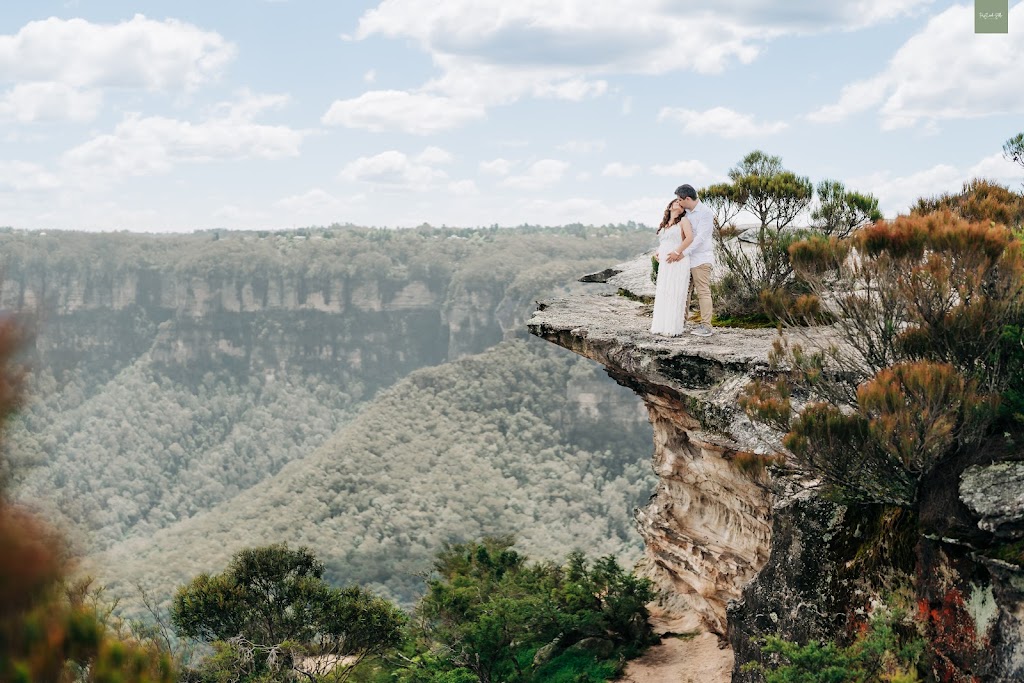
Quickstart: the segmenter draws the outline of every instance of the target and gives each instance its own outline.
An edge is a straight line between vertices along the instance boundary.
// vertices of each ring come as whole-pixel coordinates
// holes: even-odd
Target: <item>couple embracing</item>
[[[659,263],[651,333],[675,337],[682,334],[686,325],[686,315],[690,303],[692,290],[696,290],[700,309],[700,324],[691,329],[691,334],[703,337],[712,335],[711,321],[713,312],[710,286],[713,258],[713,239],[714,217],[710,209],[698,200],[696,191],[690,184],[683,184],[675,190],[676,197],[667,207],[658,231],[659,241],[657,257]]]

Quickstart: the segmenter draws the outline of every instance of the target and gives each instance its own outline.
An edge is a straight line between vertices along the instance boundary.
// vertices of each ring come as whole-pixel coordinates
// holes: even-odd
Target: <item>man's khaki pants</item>
[[[690,269],[690,285],[686,300],[686,309],[688,313],[694,290],[696,291],[699,302],[701,324],[711,325],[713,309],[710,285],[712,270],[711,264],[703,264]]]

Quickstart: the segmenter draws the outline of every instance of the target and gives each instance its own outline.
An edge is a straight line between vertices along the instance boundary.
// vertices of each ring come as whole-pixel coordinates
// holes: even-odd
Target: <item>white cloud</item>
[[[422,93],[389,90],[385,91],[371,91],[352,99],[335,101],[321,119],[325,125],[337,125],[379,132],[395,130],[424,135],[460,126],[465,123],[485,117],[485,110],[481,106],[447,97]]]
[[[298,156],[301,143],[307,133],[287,127],[260,124],[250,120],[266,108],[281,105],[286,99],[279,96],[255,96],[246,93],[238,103],[217,106],[215,117],[196,123],[156,116],[144,117],[136,113],[126,115],[110,134],[100,135],[66,152],[61,161],[67,169],[95,176],[142,175],[167,171],[178,163],[246,159],[278,159]]]
[[[634,221],[656,226],[661,218],[663,210],[670,198],[643,197],[619,202],[611,202],[601,199],[573,197],[559,200],[536,199],[526,200],[513,209],[518,213],[517,222],[536,223],[547,225],[554,225],[574,223],[592,224],[623,223]]]
[[[885,87],[880,78],[875,78],[849,84],[843,87],[838,103],[824,106],[815,111],[808,114],[807,118],[814,122],[825,123],[841,121],[850,115],[871,109],[881,103],[885,97]]]
[[[367,208],[366,194],[358,193],[340,197],[317,187],[303,193],[284,197],[273,203],[273,207],[278,210],[275,215],[279,216],[279,224],[296,226],[301,225],[328,225],[352,220],[356,211]]]
[[[685,182],[695,186],[716,182],[725,178],[723,175],[714,173],[709,167],[699,160],[684,160],[669,164],[659,164],[651,167],[650,172],[655,175],[671,177],[679,179],[679,183]]]
[[[102,94],[96,90],[80,90],[60,83],[50,82],[19,83],[10,90],[0,95],[0,121],[12,121],[23,123],[38,121],[74,121],[81,122],[93,120],[98,113],[103,101]]]
[[[883,71],[869,78],[849,84],[843,90],[837,103],[821,107],[807,116],[810,120],[821,122],[839,121],[859,112],[878,109],[882,129],[889,130],[921,125],[932,126],[943,120],[981,117],[1000,114],[1024,114],[1024,41],[998,36],[979,36],[974,34],[973,5],[956,5],[933,17],[922,30],[897,50]],[[1008,11],[1010,25],[1024,24],[1024,3],[1018,3]]]
[[[343,207],[343,202],[330,193],[320,188],[314,188],[304,193],[287,196],[274,202],[274,207],[284,209],[290,212],[303,214],[324,211],[335,211]]]
[[[786,122],[756,123],[752,116],[739,113],[724,107],[715,107],[702,112],[687,109],[666,107],[659,112],[658,121],[672,121],[681,123],[686,134],[716,135],[726,138],[770,135],[783,131],[787,126]]]
[[[1013,184],[1020,181],[1024,175],[1024,169],[1019,165],[1009,160],[1001,153],[997,153],[983,159],[968,169],[967,174],[969,178],[981,178],[993,180],[1007,184]]]
[[[630,165],[619,162],[613,162],[606,165],[602,171],[601,176],[610,177],[626,178],[634,176],[641,171],[640,165]]]
[[[447,187],[449,192],[456,196],[467,196],[478,195],[479,191],[474,181],[466,179],[468,180],[454,181],[449,183]]]
[[[603,80],[590,81],[583,79],[571,79],[563,81],[550,83],[539,83],[533,91],[536,97],[547,97],[578,102],[586,99],[600,96],[607,92],[608,86],[607,82]]]
[[[384,0],[362,15],[355,39],[379,35],[396,38],[412,38],[434,55],[453,56],[476,62],[514,66],[555,65],[580,70],[591,68],[659,73],[680,68],[717,71],[733,60],[750,61],[761,41],[788,34],[859,28],[904,15],[929,4],[932,0],[843,0],[827,3],[811,0],[794,0],[783,4],[775,0],[724,0],[705,8],[686,3],[643,0],[625,3],[614,0],[563,0],[554,6],[547,0],[521,0],[511,4],[502,0],[450,0],[426,4],[418,0]]]
[[[271,94],[255,93],[247,89],[241,89],[234,100],[219,103],[213,107],[213,113],[216,118],[244,123],[252,120],[267,110],[280,109],[286,106],[291,98],[285,94]]]
[[[266,214],[262,211],[254,209],[242,207],[232,204],[227,204],[215,209],[212,213],[213,217],[227,222],[231,225],[226,227],[242,227],[251,226],[255,223],[266,219]]]
[[[205,31],[193,25],[172,19],[157,22],[137,13],[131,20],[115,24],[97,24],[81,19],[66,20],[53,17],[28,23],[13,35],[0,35],[0,82],[52,82],[78,88],[115,87],[160,90],[189,90],[217,78],[236,53],[236,48],[216,32]]]
[[[579,154],[586,154],[604,151],[606,144],[605,140],[571,140],[558,146],[557,149],[565,152]]]
[[[932,167],[903,176],[895,176],[889,171],[878,172],[867,176],[851,179],[847,185],[860,191],[872,194],[879,199],[880,209],[885,215],[891,217],[899,213],[906,213],[918,198],[935,196],[944,192],[959,191],[968,174],[948,164],[939,164]]]
[[[377,76],[376,72],[373,68],[364,73],[363,79],[365,83],[375,83]]]
[[[394,150],[390,150],[373,156],[359,158],[347,164],[338,175],[343,180],[364,182],[387,187],[426,191],[439,181],[447,180],[448,176],[444,171],[411,158],[404,153]]]
[[[429,3],[418,0],[383,0],[362,15],[352,41],[379,36],[412,41],[421,46],[443,73],[423,86],[419,96],[431,95],[487,107],[513,102],[525,96],[554,97],[576,101],[608,92],[605,76],[616,74],[661,74],[681,70],[715,74],[734,64],[753,62],[766,41],[789,35],[860,28],[910,13],[930,4],[933,0],[841,0],[824,4],[817,0],[796,0],[784,4],[774,0],[731,0],[704,7],[662,0],[562,0],[554,5],[547,0],[451,0]],[[623,102],[623,113],[630,113],[631,99]]]
[[[497,158],[489,161],[480,161],[479,168],[482,173],[493,175],[504,176],[509,174],[514,163],[504,158]]]
[[[780,2],[776,0],[716,0],[715,11],[727,16],[736,16],[737,20],[749,25],[762,25],[768,30],[790,33],[803,33],[833,30],[856,30],[914,13],[932,4],[934,0],[849,0],[834,2],[820,2],[816,0],[791,0]]]
[[[394,130],[427,134],[458,127],[484,116],[488,107],[510,104],[524,97],[554,98],[576,101],[603,95],[609,90],[607,76],[621,74],[662,74],[677,71],[716,74],[733,65],[753,62],[766,42],[787,35],[860,28],[915,12],[934,0],[842,0],[826,3],[810,0],[781,3],[776,0],[729,0],[704,7],[662,0],[561,0],[553,6],[549,0],[450,0],[428,3],[417,0],[382,0],[361,15],[356,32],[343,38],[356,41],[378,36],[414,42],[424,50],[441,73],[414,92],[376,91],[333,103],[323,122],[377,131]],[[630,114],[633,102],[628,96],[622,103],[622,114]]]
[[[0,192],[7,190],[13,190],[18,192],[29,191],[50,190],[59,187],[61,183],[58,177],[37,164],[17,160],[13,161],[0,161]]]
[[[505,187],[524,190],[534,190],[547,188],[560,181],[569,166],[567,162],[551,159],[544,159],[534,163],[527,168],[526,172],[520,175],[507,177],[500,184]]]
[[[415,159],[416,162],[423,164],[444,164],[451,163],[454,159],[451,153],[439,147],[433,146],[427,146]]]

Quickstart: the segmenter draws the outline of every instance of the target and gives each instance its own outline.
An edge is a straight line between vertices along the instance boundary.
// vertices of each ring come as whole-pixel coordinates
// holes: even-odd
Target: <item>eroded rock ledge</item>
[[[736,404],[738,394],[754,375],[768,371],[768,356],[777,333],[773,330],[722,330],[706,340],[688,335],[675,339],[650,335],[650,307],[641,300],[654,292],[649,279],[649,260],[641,258],[584,280],[603,282],[593,292],[542,302],[529,323],[530,332],[603,364],[613,378],[637,392],[645,401],[654,430],[654,467],[660,481],[650,503],[637,513],[637,526],[647,545],[642,570],[666,595],[663,606],[672,631],[683,632],[706,628],[724,637],[727,629],[726,608],[766,563],[770,549],[773,495],[765,472],[759,467],[737,466],[737,457],[749,466],[748,456],[770,451],[769,435],[749,421]]]
[[[737,405],[738,394],[752,378],[772,372],[767,359],[777,332],[770,330],[719,329],[707,340],[689,335],[674,340],[650,335],[650,260],[646,256],[581,279],[591,284],[572,296],[543,301],[527,325],[532,333],[602,364],[613,378],[637,392],[646,404],[654,431],[654,467],[660,482],[648,505],[636,513],[637,526],[647,545],[641,571],[663,591],[663,629],[679,633],[704,628],[726,639],[735,655],[734,682],[763,681],[758,673],[742,671],[742,664],[762,658],[756,640],[771,633],[797,642],[849,637],[855,613],[879,596],[864,593],[857,560],[883,536],[888,511],[878,506],[846,506],[825,500],[807,488],[805,475],[792,468],[770,471],[760,466],[756,456],[773,452],[779,435],[750,422]],[[921,537],[915,545],[918,611],[927,615],[938,680],[1024,681],[1024,575],[1019,566],[981,556],[970,545],[942,537]],[[966,472],[959,495],[980,530],[1014,541],[1024,535],[1024,507],[1020,492],[1024,469],[1018,464],[993,468],[976,468]]]

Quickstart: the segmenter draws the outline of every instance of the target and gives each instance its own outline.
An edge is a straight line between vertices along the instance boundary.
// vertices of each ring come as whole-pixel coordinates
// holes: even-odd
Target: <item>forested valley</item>
[[[630,515],[654,488],[649,466],[650,430],[638,400],[587,361],[528,338],[522,324],[540,294],[651,247],[652,232],[632,226],[460,230],[428,227],[401,231],[335,226],[277,233],[198,232],[187,236],[0,231],[0,306],[33,326],[27,402],[9,426],[4,445],[14,495],[69,531],[86,568],[130,606],[140,586],[162,602],[189,576],[220,567],[235,550],[258,544],[292,541],[312,547],[323,558],[332,583],[356,582],[408,605],[423,591],[423,576],[440,544],[514,532],[521,547],[536,558],[561,559],[572,546],[631,559],[639,550]]]

